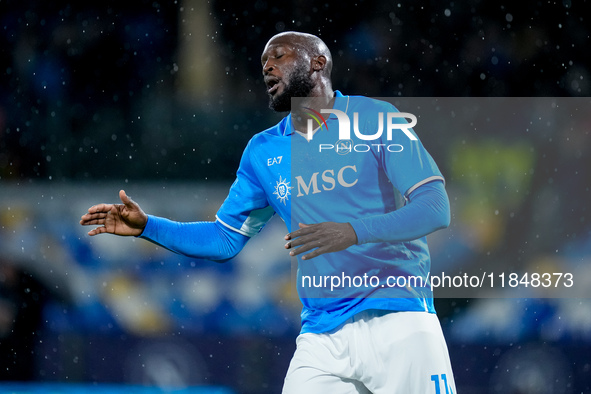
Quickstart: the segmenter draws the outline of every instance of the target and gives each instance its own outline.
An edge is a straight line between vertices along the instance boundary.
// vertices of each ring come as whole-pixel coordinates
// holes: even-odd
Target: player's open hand
[[[91,236],[103,233],[109,233],[122,236],[139,236],[143,231],[146,225],[148,218],[139,205],[126,195],[125,191],[121,189],[119,196],[123,204],[101,204],[95,205],[89,208],[87,213],[81,217],[80,225],[99,225],[87,233]]]
[[[290,233],[285,236],[285,240],[289,241],[285,245],[285,249],[292,249],[289,255],[294,256],[313,250],[313,251],[302,256],[302,259],[307,260],[318,256],[322,254],[340,251],[354,245],[358,242],[357,236],[352,226],[348,223],[323,222],[311,225],[299,223],[299,229]]]

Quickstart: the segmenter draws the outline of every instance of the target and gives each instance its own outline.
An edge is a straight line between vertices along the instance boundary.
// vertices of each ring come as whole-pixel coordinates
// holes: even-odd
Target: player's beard
[[[269,108],[277,112],[283,112],[290,111],[291,107],[291,97],[308,97],[314,87],[314,84],[311,77],[308,73],[306,65],[302,64],[290,74],[283,92],[274,96],[270,96],[269,101]]]

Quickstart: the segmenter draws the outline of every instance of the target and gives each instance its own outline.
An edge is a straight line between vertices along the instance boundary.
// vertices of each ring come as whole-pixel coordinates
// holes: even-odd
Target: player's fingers
[[[94,219],[90,220],[82,220],[81,219],[80,224],[85,226],[92,225],[103,225],[105,224],[105,220],[103,219]]]
[[[119,196],[121,200],[128,209],[134,209],[137,204],[128,196],[127,195],[124,190],[120,190],[119,195]]]
[[[99,234],[104,233],[107,231],[105,227],[103,226],[99,227],[98,227],[88,232],[89,237],[90,236],[93,236]]]
[[[100,212],[98,213],[88,213],[81,216],[81,220],[86,221],[98,219],[102,219],[106,218],[107,214],[108,213]]]
[[[317,249],[303,256],[302,255],[302,260],[309,260],[320,255],[326,253],[320,249],[322,248],[317,248]]]
[[[109,209],[106,206],[109,204],[98,204],[92,206],[88,209],[88,213],[92,213],[103,212]]]
[[[104,225],[105,223],[105,219],[103,218],[81,218],[80,222],[78,222],[82,225]]]
[[[113,206],[113,204],[106,204],[102,203],[104,204],[98,204],[93,206],[88,209],[88,213],[93,213],[106,212],[110,211]]]
[[[128,197],[124,190],[120,190],[119,193],[119,197],[122,202],[127,206],[129,206],[131,203],[132,205],[132,200]]]
[[[285,239],[288,240],[296,238],[313,233],[316,229],[315,226],[307,225],[303,225],[307,227],[303,227],[298,230],[294,231],[290,233],[285,236]],[[302,226],[302,224],[299,225]]]
[[[314,225],[299,223],[299,225],[300,229],[287,234],[284,238],[285,240],[289,240],[300,236],[306,234],[310,233],[313,229],[309,227]]]
[[[317,241],[313,241],[303,244],[303,245],[291,250],[289,254],[292,256],[295,256],[306,252],[319,247],[323,245],[319,242]]]
[[[289,249],[318,241],[317,240],[314,236],[315,235],[303,235],[289,241],[285,246],[288,250]]]

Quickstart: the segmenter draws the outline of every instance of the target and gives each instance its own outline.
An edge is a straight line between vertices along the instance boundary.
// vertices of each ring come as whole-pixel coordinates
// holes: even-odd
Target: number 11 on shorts
[[[450,392],[451,388],[449,388],[446,374],[443,374],[439,375],[431,375],[431,381],[433,381],[435,385],[435,394],[442,394],[440,388],[440,375],[441,377],[442,382],[443,381],[445,389],[445,394],[455,394],[452,392]]]

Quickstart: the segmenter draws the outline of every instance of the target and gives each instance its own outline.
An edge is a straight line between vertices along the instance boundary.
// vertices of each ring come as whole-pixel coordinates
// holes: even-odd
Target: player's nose
[[[266,75],[272,71],[273,71],[274,68],[272,64],[268,59],[263,65],[262,68],[263,75]]]

